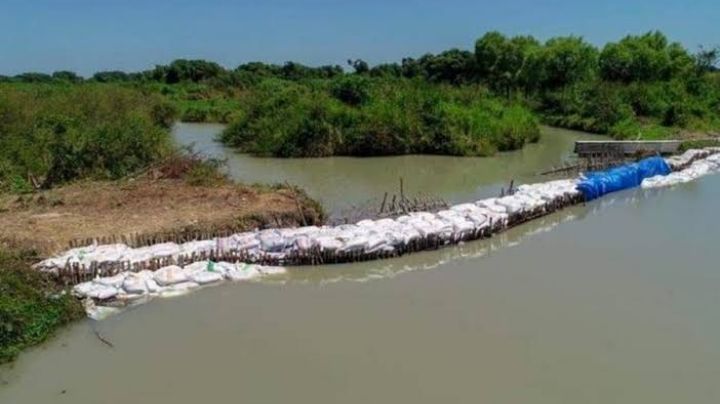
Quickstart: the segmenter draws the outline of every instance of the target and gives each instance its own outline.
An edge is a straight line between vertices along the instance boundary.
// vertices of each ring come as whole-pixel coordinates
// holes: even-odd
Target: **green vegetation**
[[[720,73],[716,68],[720,51],[702,48],[694,55],[677,43],[670,42],[661,32],[631,35],[598,48],[575,36],[556,37],[542,42],[530,36],[509,37],[492,31],[476,41],[473,51],[456,49],[371,67],[361,59],[347,60],[353,72],[346,72],[339,66],[308,67],[291,61],[281,65],[252,62],[231,69],[203,60],[178,60],[143,72],[129,73],[117,71],[99,72],[86,80],[67,70],[51,74],[27,73],[12,77],[0,77],[0,81],[41,88],[102,87],[109,92],[123,88],[165,99],[177,113],[181,121],[230,123],[221,140],[242,150],[261,155],[291,157],[339,155],[370,155],[420,153],[434,153],[460,155],[490,155],[497,151],[512,150],[538,138],[538,121],[552,125],[610,135],[618,139],[662,139],[694,132],[705,133],[720,130]]]
[[[362,76],[347,76],[325,82],[302,84],[280,80],[265,80],[243,98],[242,111],[222,135],[223,141],[242,150],[261,155],[291,157],[342,155],[355,155],[362,156],[417,153],[463,155],[490,155],[499,150],[519,149],[526,141],[536,141],[540,135],[537,122],[528,110],[518,105],[510,106],[490,97],[482,87],[474,86],[458,87],[431,85],[423,81],[404,79],[372,80]]]
[[[30,267],[33,254],[23,253],[13,254],[0,249],[0,364],[12,360],[24,348],[40,343],[53,334],[56,329],[84,316],[84,312],[79,301],[68,294],[61,293],[60,289],[43,275]]]
[[[0,191],[27,192],[35,188],[47,188],[63,182],[84,178],[112,179],[121,177],[145,167],[171,151],[168,128],[174,120],[174,107],[159,96],[113,85],[89,84],[67,85],[69,84],[0,84]]]
[[[669,137],[683,131],[707,131],[720,129],[720,82],[715,67],[719,54],[717,49],[702,50],[696,55],[692,55],[678,43],[671,43],[659,31],[637,36],[628,36],[599,50],[576,37],[555,38],[541,44],[529,37],[507,38],[497,33],[488,33],[476,43],[476,54],[479,73],[508,97],[522,98],[550,124],[575,129],[609,134],[618,139],[635,138],[652,139]]]

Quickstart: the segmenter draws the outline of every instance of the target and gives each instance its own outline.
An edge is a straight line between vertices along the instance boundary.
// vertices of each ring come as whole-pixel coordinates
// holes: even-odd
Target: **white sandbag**
[[[361,251],[367,248],[368,244],[368,236],[354,236],[356,237],[348,238],[345,242],[342,248],[340,248],[340,252],[350,252]]]
[[[146,282],[146,278],[137,274],[132,273],[127,276],[123,282],[122,287],[127,293],[136,294],[144,294],[148,293]]]
[[[86,282],[80,283],[74,286],[72,290],[74,295],[81,298],[87,297],[88,295],[94,287],[94,283],[93,281],[90,281]]]
[[[367,242],[365,247],[368,251],[372,251],[384,245],[388,245],[387,240],[383,237],[379,235],[375,234],[373,234],[367,238]]]
[[[190,277],[191,280],[196,283],[201,285],[213,283],[222,281],[224,278],[223,274],[216,272],[202,271],[204,272],[194,272]]]
[[[386,228],[392,228],[396,223],[396,221],[392,219],[388,218],[386,218],[375,221],[375,227]]]
[[[102,285],[111,286],[115,288],[120,288],[128,274],[128,272],[122,272],[114,276],[101,278],[101,276],[94,280],[95,283]]]
[[[231,268],[226,271],[225,276],[228,279],[234,281],[243,281],[252,279],[258,277],[260,273],[255,265],[250,265],[242,263],[238,263]]]
[[[162,286],[166,286],[188,281],[188,273],[183,269],[178,266],[173,265],[158,269],[154,274],[153,278],[158,284]]]
[[[210,262],[208,261],[199,261],[187,265],[183,267],[183,269],[189,278],[191,275],[197,272],[203,272],[208,270],[208,267]]]
[[[101,300],[110,299],[118,294],[118,289],[114,286],[95,283],[94,281],[81,283],[73,287],[73,294],[80,298],[89,298]]]
[[[335,237],[319,237],[315,239],[315,243],[320,247],[321,251],[335,251],[343,247],[343,243]]]
[[[109,299],[115,297],[118,293],[118,288],[111,286],[97,284],[93,284],[93,286],[85,296],[88,297],[99,300],[104,300]]]
[[[148,278],[150,279],[145,279],[146,288],[149,293],[156,293],[160,292],[162,288],[158,284],[153,278]]]
[[[475,205],[471,203],[465,203],[463,204],[455,205],[451,207],[450,206],[450,210],[463,214],[467,214],[468,213],[477,211],[478,207]]]
[[[279,234],[274,232],[269,232],[258,236],[262,250],[270,252],[275,252],[282,251],[285,247],[287,243],[286,239]]]
[[[298,250],[301,251],[307,251],[311,249],[313,247],[314,243],[312,239],[308,236],[306,235],[302,235],[300,236],[296,236],[293,242],[294,247]]]
[[[481,213],[477,212],[470,212],[472,213],[468,213],[465,217],[472,222],[475,227],[479,229],[484,227],[487,224],[488,220],[487,216]]]

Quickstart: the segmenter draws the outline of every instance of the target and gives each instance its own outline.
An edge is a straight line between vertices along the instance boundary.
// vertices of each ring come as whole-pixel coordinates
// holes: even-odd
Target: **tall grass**
[[[77,85],[3,84],[0,88],[0,191],[22,191],[37,187],[47,187],[80,178],[112,179],[121,177],[141,168],[163,156],[170,150],[169,128],[175,117],[175,109],[158,96],[114,85],[90,84]]]

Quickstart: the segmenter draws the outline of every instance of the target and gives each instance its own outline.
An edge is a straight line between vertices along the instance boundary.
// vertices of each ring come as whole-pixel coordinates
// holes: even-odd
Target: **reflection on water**
[[[406,192],[410,194],[427,193],[443,198],[450,202],[460,202],[496,195],[501,184],[506,186],[513,178],[516,182],[543,181],[537,174],[561,163],[570,156],[575,140],[590,137],[597,139],[598,135],[593,135],[553,128],[544,128],[540,142],[528,145],[520,151],[499,154],[493,157],[483,158],[417,155],[363,158],[341,157],[296,159],[259,158],[236,153],[215,141],[216,134],[223,129],[221,125],[194,124],[178,124],[173,131],[176,142],[185,145],[194,144],[195,150],[211,156],[227,159],[229,172],[237,180],[249,183],[281,183],[288,182],[300,186],[323,204],[330,213],[337,214],[350,206],[363,204],[375,199],[378,207],[384,192],[398,193],[399,177],[403,178]]]

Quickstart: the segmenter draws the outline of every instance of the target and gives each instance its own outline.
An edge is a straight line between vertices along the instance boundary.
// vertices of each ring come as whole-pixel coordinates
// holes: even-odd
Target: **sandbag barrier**
[[[391,258],[418,251],[435,249],[462,242],[490,237],[509,228],[582,201],[582,195],[575,189],[575,180],[559,180],[546,183],[519,186],[513,195],[458,205],[437,213],[417,212],[391,219],[367,220],[348,225],[267,230],[235,234],[229,237],[195,241],[183,244],[167,243],[133,249],[123,244],[97,245],[72,249],[61,255],[41,262],[38,266],[41,270],[54,274],[64,284],[73,285],[100,277],[110,277],[125,272],[153,271],[171,265],[183,266],[198,261],[242,262],[267,266],[286,266],[332,264]]]
[[[589,198],[576,188],[580,180],[560,180],[520,186],[511,195],[458,205],[437,213],[417,212],[391,219],[366,220],[350,225],[259,230],[206,240],[191,241],[182,244],[164,243],[134,249],[123,244],[95,245],[72,249],[61,255],[41,262],[37,267],[56,276],[61,284],[74,285],[98,278],[110,277],[127,272],[153,271],[173,265],[183,266],[201,261],[254,264],[271,267],[334,264],[393,258],[417,251],[437,249],[462,242],[490,237],[510,228],[569,206],[585,202]],[[667,163],[673,170],[686,168],[720,150],[714,149],[689,151],[682,155],[668,158]]]
[[[671,173],[665,176],[658,176],[645,179],[640,186],[645,189],[668,187],[693,181],[703,176],[715,173],[720,172],[720,155],[717,149],[712,155],[705,154],[701,157],[696,153],[691,153],[685,161],[677,164],[678,170]]]

